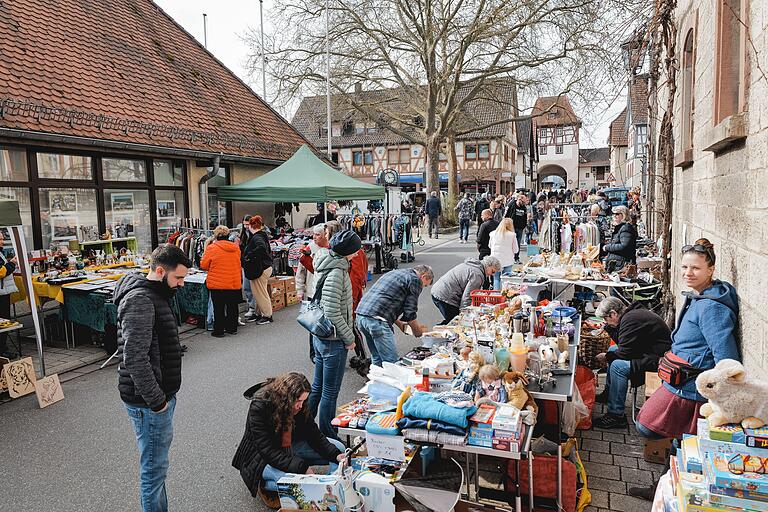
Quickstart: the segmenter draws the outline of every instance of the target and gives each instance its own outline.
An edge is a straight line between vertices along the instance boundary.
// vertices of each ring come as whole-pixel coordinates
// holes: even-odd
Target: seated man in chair
[[[662,318],[637,302],[628,307],[617,297],[609,297],[601,301],[595,314],[606,322],[605,329],[616,343],[608,352],[596,355],[598,359],[608,363],[608,371],[605,390],[595,399],[608,405],[608,413],[594,421],[594,426],[600,428],[624,428],[628,425],[625,413],[626,396],[630,381],[633,387],[638,387],[644,383],[645,372],[657,372],[659,359],[671,348],[671,331]]]

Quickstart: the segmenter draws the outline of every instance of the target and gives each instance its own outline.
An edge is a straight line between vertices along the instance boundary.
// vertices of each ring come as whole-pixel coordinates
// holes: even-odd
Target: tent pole
[[[35,329],[37,344],[42,376],[46,377],[42,339],[42,333],[40,321],[38,314],[38,308],[37,301],[33,286],[31,270],[26,256],[27,252],[25,239],[23,234],[20,230],[20,226],[10,226],[12,242],[19,263],[19,267],[27,289],[27,295]]]

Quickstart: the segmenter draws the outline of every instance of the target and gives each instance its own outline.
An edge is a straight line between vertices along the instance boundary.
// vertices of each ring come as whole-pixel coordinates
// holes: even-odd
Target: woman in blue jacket
[[[715,263],[714,247],[707,239],[703,238],[683,247],[681,265],[684,282],[692,291],[684,293],[685,301],[672,336],[671,352],[688,362],[694,368],[701,371],[711,369],[722,359],[741,360],[735,336],[738,318],[738,297],[735,289],[730,283],[714,279]],[[685,432],[695,434],[700,406],[707,401],[696,390],[694,377],[678,386],[674,386],[666,382],[645,402],[637,417],[636,428],[641,435],[651,439],[671,438],[680,439]],[[627,492],[633,496],[653,501],[655,486],[649,487],[630,487]]]
[[[715,268],[715,254],[713,245],[703,237],[692,245],[684,246],[681,263],[684,282],[693,291],[684,293],[685,301],[675,329],[672,333],[672,353],[687,361],[690,365],[701,371],[711,369],[722,359],[741,360],[735,336],[738,318],[738,297],[735,289],[730,283],[713,279]],[[707,400],[696,391],[694,377],[678,386],[674,386],[666,382],[645,403],[638,416],[636,427],[641,435],[651,438],[681,438],[683,433],[696,433],[696,425],[700,407]]]

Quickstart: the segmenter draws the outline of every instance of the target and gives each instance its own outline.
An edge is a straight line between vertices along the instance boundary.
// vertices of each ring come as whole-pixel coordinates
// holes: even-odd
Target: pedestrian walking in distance
[[[428,231],[431,239],[433,231],[434,229],[435,239],[437,239],[439,234],[439,217],[442,213],[442,208],[440,200],[437,196],[437,192],[433,191],[430,198],[426,201],[425,210],[428,217]]]
[[[165,481],[169,463],[168,458],[173,435],[173,419],[176,403],[176,393],[180,390],[182,352],[178,334],[177,321],[171,303],[178,288],[182,286],[192,263],[182,250],[173,245],[166,244],[158,247],[152,253],[149,274],[129,273],[118,282],[115,293],[115,303],[118,309],[119,392],[135,432],[140,458],[140,498],[143,512],[164,512],[168,510]]]

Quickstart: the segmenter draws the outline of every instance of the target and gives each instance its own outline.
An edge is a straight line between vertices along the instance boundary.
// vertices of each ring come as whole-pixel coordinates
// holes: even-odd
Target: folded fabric
[[[367,392],[370,397],[375,400],[386,400],[396,402],[402,391],[402,390],[384,383],[372,381],[368,383]]]
[[[470,379],[469,375],[472,373],[469,369],[465,369],[455,376],[451,383],[451,386],[453,390],[473,395],[475,392],[479,382],[479,377],[475,374]]]
[[[433,394],[422,392],[417,392],[410,398],[405,403],[403,410],[404,415],[412,418],[423,419],[432,419],[458,426],[464,428],[468,427],[468,417],[472,415],[476,412],[477,407],[473,406],[468,408],[459,408],[450,406],[435,399]]]
[[[435,420],[428,420],[403,417],[397,423],[397,425],[401,430],[406,429],[416,428],[429,430],[433,430],[439,432],[445,432],[457,435],[466,435],[466,430],[459,427]]]
[[[466,445],[467,438],[466,434],[462,436],[444,432],[440,432],[423,429],[418,429],[413,428],[402,431],[403,436],[410,441],[421,442],[425,442],[443,445]]]
[[[457,390],[452,391],[448,391],[435,394],[435,399],[448,405],[454,407],[462,408],[474,406],[473,396],[468,393]]]

